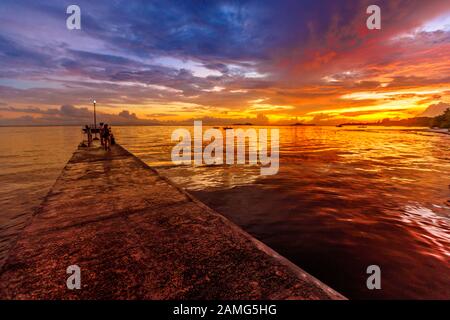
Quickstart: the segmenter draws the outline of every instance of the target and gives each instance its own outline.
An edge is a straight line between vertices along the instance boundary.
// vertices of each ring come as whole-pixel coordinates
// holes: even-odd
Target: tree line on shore
[[[387,118],[379,121],[375,123],[345,123],[339,125],[341,126],[346,126],[352,125],[350,126],[361,125],[367,125],[374,126],[372,125],[381,126],[408,126],[445,128],[450,129],[450,108],[447,108],[444,113],[438,116],[432,117],[418,117],[396,120],[398,119],[391,119]]]
[[[431,127],[447,128],[450,129],[450,108],[447,108],[444,112],[444,113],[440,115],[433,118],[432,119],[430,126]]]

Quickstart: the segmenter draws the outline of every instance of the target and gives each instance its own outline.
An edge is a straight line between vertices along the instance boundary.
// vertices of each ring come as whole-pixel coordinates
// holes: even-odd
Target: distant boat
[[[337,125],[335,126],[337,127],[343,127],[343,125],[341,124]]]
[[[299,122],[292,124],[289,125],[292,126],[314,126],[317,124],[312,124],[298,123]]]
[[[232,127],[223,127],[224,130],[233,129]]]

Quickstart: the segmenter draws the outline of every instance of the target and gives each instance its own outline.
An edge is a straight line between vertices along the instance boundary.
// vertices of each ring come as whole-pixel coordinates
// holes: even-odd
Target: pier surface
[[[243,231],[237,226],[161,176],[154,170],[120,146],[115,145],[109,153],[95,147],[76,150],[42,204],[21,234],[9,254],[0,274],[0,299],[344,299],[342,296]],[[66,281],[70,275],[66,271],[69,265],[78,265],[81,271],[81,289],[68,290]]]

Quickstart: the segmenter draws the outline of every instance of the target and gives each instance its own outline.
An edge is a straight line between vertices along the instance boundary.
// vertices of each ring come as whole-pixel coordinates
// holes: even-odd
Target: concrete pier
[[[109,153],[97,147],[79,149],[75,152],[41,205],[21,234],[9,254],[0,274],[0,299],[344,299],[344,297],[302,270],[178,187],[120,146],[116,144]],[[81,289],[69,290],[65,282],[69,276],[66,270],[69,265],[78,265],[81,271]]]

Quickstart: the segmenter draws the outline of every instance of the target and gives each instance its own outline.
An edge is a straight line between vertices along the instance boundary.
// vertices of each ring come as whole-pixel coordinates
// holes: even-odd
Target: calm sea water
[[[0,266],[2,265],[7,252],[17,235],[31,216],[33,211],[41,202],[43,198],[48,192],[80,141],[82,136],[79,128],[71,127],[0,127],[0,251]]]
[[[350,298],[450,298],[450,136],[402,128],[390,128],[280,127],[280,172],[273,176],[261,176],[258,166],[173,166],[170,160],[172,127],[114,127],[114,131],[119,143],[250,233],[313,275]],[[0,261],[5,255],[17,233],[30,217],[33,208],[39,205],[81,139],[80,129],[76,127],[53,127],[49,128],[0,128],[0,178]],[[366,286],[366,267],[373,264],[380,266],[382,275],[382,290],[368,290]]]

